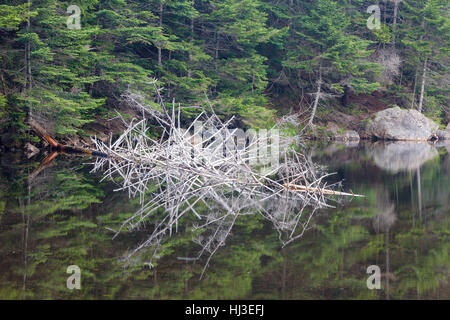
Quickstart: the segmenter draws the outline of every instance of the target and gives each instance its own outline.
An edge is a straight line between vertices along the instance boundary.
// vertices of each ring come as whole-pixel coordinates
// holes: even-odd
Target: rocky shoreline
[[[450,122],[445,129],[439,129],[438,125],[424,115],[413,109],[401,109],[399,106],[382,110],[372,114],[369,118],[360,121],[359,125],[355,125],[356,121],[349,115],[342,114],[338,112],[332,121],[327,121],[325,127],[315,126],[304,135],[308,140],[322,140],[357,143],[361,140],[400,141],[435,141],[450,140]],[[111,124],[105,126],[100,123],[92,123],[92,129],[87,129],[87,133],[94,135],[101,140],[105,141],[110,139],[110,134],[117,134],[122,129],[119,125],[111,126]],[[5,149],[5,145],[2,146],[2,150],[15,152],[22,149],[29,158],[40,152],[41,149],[45,149],[49,145],[44,141],[33,143],[29,141],[20,146],[15,146]],[[76,136],[67,139],[66,144],[70,146],[81,148],[88,148],[92,147],[92,143],[88,137],[80,137]]]
[[[450,140],[450,122],[445,130],[439,129],[438,125],[421,113],[413,109],[402,109],[399,107],[393,107],[378,112],[372,115],[365,123],[354,130],[341,128],[338,123],[330,121],[327,122],[325,129],[321,130],[314,129],[308,134],[308,138],[314,140],[355,141],[359,141],[360,139],[369,140],[396,141],[425,141]]]

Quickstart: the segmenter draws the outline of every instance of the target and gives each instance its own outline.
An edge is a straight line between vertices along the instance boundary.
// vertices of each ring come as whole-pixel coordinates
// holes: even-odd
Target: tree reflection
[[[345,165],[338,164],[339,179],[345,177],[345,187],[368,196],[343,203],[335,209],[316,211],[300,241],[294,241],[283,247],[276,225],[283,230],[281,239],[288,239],[295,222],[288,213],[297,209],[295,202],[268,202],[263,205],[268,215],[255,214],[256,208],[238,216],[224,216],[220,205],[213,201],[198,209],[201,220],[188,215],[180,219],[177,231],[159,243],[153,270],[143,265],[154,254],[153,247],[142,248],[135,257],[137,262],[126,265],[120,259],[126,250],[146,241],[163,215],[159,213],[137,230],[123,232],[112,241],[112,233],[105,228],[117,229],[124,220],[140,208],[139,199],[129,201],[126,193],[113,192],[115,185],[101,183],[83,167],[83,159],[58,157],[56,164],[42,171],[28,187],[27,178],[40,163],[20,161],[2,154],[0,175],[0,299],[130,299],[342,299],[404,299],[449,299],[449,262],[450,158],[444,147],[435,158],[421,166],[422,219],[419,219],[417,179],[415,171],[392,174],[377,168],[364,152],[352,153]],[[82,287],[80,291],[66,289],[66,267],[72,264],[80,266],[82,273]],[[367,265],[378,264],[383,272],[382,290],[367,290]],[[217,247],[203,278],[199,280],[208,258]],[[239,207],[245,204],[233,203],[229,193],[227,206]],[[345,149],[333,155],[337,160],[345,156]],[[304,212],[302,222],[311,214]]]

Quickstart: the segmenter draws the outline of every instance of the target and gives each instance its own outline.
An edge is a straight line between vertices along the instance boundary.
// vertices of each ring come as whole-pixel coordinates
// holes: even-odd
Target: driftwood
[[[59,152],[77,154],[81,154],[94,156],[101,157],[107,157],[107,155],[103,153],[97,151],[84,148],[81,148],[64,145],[59,143],[49,135],[45,129],[40,126],[37,122],[33,120],[29,120],[28,123],[31,129],[40,137],[44,140],[55,150]]]
[[[302,192],[307,192],[320,193],[329,195],[348,196],[360,197],[364,197],[366,196],[352,193],[341,192],[329,189],[318,188],[291,184],[285,184],[284,187],[289,190],[291,191]]]
[[[45,158],[40,164],[28,177],[29,181],[32,181],[37,176],[45,169],[49,167],[54,164],[53,160],[61,153],[93,156],[100,157],[107,157],[107,155],[103,153],[93,150],[88,149],[69,146],[58,143],[47,131],[34,120],[30,119],[28,123],[30,127],[39,137],[47,142],[50,146],[53,152]]]
[[[213,108],[205,109],[199,108],[199,116],[184,129],[181,125],[182,108],[172,103],[171,109],[166,106],[159,93],[160,89],[155,87],[161,110],[155,110],[143,104],[139,96],[129,93],[123,97],[127,103],[142,112],[143,119],[133,119],[128,123],[124,121],[127,128],[117,140],[108,143],[95,139],[96,150],[109,156],[104,158],[96,158],[93,171],[103,171],[104,179],[111,179],[120,185],[116,190],[127,191],[130,197],[140,197],[141,208],[124,221],[121,227],[114,231],[116,236],[125,228],[131,230],[139,228],[150,221],[153,227],[148,239],[126,255],[125,259],[130,263],[135,254],[144,249],[153,249],[152,259],[146,262],[150,267],[164,238],[178,230],[178,223],[183,216],[190,214],[197,218],[199,223],[194,225],[194,229],[205,230],[201,237],[195,240],[202,248],[197,257],[181,259],[197,260],[205,253],[209,254],[205,267],[219,247],[224,245],[238,215],[259,214],[272,223],[277,231],[283,246],[301,237],[308,228],[309,223],[318,208],[333,208],[328,201],[339,201],[339,196],[360,196],[334,190],[339,184],[327,185],[326,179],[329,175],[324,168],[313,163],[293,148],[284,145],[276,156],[280,161],[263,170],[264,165],[251,165],[256,155],[261,155],[261,146],[270,145],[271,151],[275,146],[259,136],[248,136],[244,143],[238,144],[233,130],[227,126],[233,119],[224,122],[216,115]],[[151,137],[148,118],[160,125],[162,133],[158,139]],[[200,121],[209,133],[202,136],[194,128]],[[231,152],[224,152],[231,147]]]
[[[59,144],[59,143],[54,140],[47,132],[44,128],[43,128],[35,121],[31,119],[28,122],[28,123],[30,127],[36,134],[47,142],[48,142],[50,146],[54,148],[58,148]]]

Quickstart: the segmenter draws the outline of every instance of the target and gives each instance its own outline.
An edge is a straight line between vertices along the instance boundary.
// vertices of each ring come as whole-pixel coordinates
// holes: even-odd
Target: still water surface
[[[90,173],[89,159],[60,155],[36,175],[42,157],[27,160],[13,154],[1,154],[0,179],[0,299],[450,299],[450,261],[448,256],[450,247],[450,144],[404,143],[361,143],[352,145],[336,144],[312,146],[309,150],[310,159],[328,167],[328,172],[337,172],[332,181],[343,180],[344,190],[366,195],[364,199],[347,199],[332,209],[320,210],[314,215],[304,236],[282,249],[274,227],[257,215],[241,216],[224,244],[212,257],[203,280],[199,279],[206,260],[192,261],[177,258],[193,256],[199,250],[190,227],[194,221],[192,217],[180,222],[177,233],[166,239],[157,255],[155,266],[151,268],[144,263],[154,252],[143,250],[129,264],[120,258],[145,240],[152,223],[135,232],[124,232],[114,239],[110,229],[117,229],[123,221],[139,208],[138,199],[129,199],[126,193],[113,191],[117,187],[109,181],[100,182],[102,175]],[[67,269],[72,264],[81,268],[81,290],[69,290],[66,285]],[[368,290],[367,285],[367,267],[378,265],[381,271],[381,290]]]

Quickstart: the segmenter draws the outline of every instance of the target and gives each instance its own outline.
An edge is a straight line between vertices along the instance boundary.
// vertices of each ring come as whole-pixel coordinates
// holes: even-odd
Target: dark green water
[[[136,232],[125,232],[114,239],[108,228],[115,229],[140,206],[138,201],[129,199],[126,193],[113,191],[116,186],[109,182],[99,182],[102,175],[89,173],[91,166],[82,164],[91,160],[60,155],[34,178],[29,177],[43,158],[27,160],[12,154],[1,154],[0,181],[0,299],[450,299],[449,221],[450,211],[450,145],[405,144],[389,144],[331,145],[311,148],[312,160],[328,166],[328,171],[337,173],[333,180],[344,180],[344,189],[367,196],[363,199],[347,200],[333,209],[318,211],[310,222],[310,229],[299,239],[283,249],[272,225],[257,215],[239,217],[229,237],[212,258],[204,278],[199,280],[206,259],[195,262],[177,259],[177,257],[193,256],[199,249],[189,228],[195,220],[191,217],[179,223],[178,233],[164,239],[153,270],[143,264],[152,254],[152,250],[140,250],[134,264],[125,265],[121,258],[145,239],[149,232],[146,227]],[[66,288],[67,268],[72,264],[81,268],[81,290],[70,290]],[[366,268],[377,264],[381,270],[381,289],[368,290]]]

